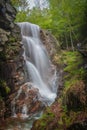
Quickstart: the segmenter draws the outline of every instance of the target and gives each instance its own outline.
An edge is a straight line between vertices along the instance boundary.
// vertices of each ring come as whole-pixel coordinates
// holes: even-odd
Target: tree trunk
[[[67,37],[66,32],[65,35],[65,39],[67,51],[69,49]]]
[[[72,38],[71,29],[70,32],[70,38],[72,50],[74,51],[73,39]]]

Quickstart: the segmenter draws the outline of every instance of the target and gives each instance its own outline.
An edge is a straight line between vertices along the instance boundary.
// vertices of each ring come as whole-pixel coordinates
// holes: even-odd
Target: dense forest
[[[63,130],[87,130],[87,0],[24,0],[1,0],[0,5],[0,18],[1,16],[0,25],[0,82],[0,121],[0,130]]]
[[[33,7],[31,8],[32,1],[30,4],[27,0],[25,1],[18,1],[16,0],[12,2],[18,10],[18,12],[16,18],[16,22],[27,21],[40,25],[40,27],[44,28],[45,29],[50,30],[56,37],[59,41],[62,46],[68,49],[69,47],[73,49],[76,47],[77,43],[81,43],[85,44],[87,41],[86,34],[87,36],[87,21],[86,23],[87,17],[87,1],[85,0],[76,0],[78,1],[72,0],[73,1],[65,0],[46,0],[48,1],[44,0],[42,4],[43,5],[40,5],[40,1],[37,1],[37,4]]]

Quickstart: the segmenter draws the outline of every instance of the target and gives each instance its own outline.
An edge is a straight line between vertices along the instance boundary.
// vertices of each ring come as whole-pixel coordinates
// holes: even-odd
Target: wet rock
[[[14,22],[14,21],[16,14],[16,10],[12,6],[9,0],[0,0],[0,81],[4,81],[10,90],[10,93],[8,94],[15,92],[17,87],[20,87],[23,83],[24,85],[25,80],[24,67],[24,60],[22,56],[23,52],[23,51],[22,47],[20,43],[21,39],[20,29],[19,28]],[[4,112],[5,117],[10,116],[11,114],[11,109],[10,111],[11,104],[10,100],[8,98],[9,95],[5,93],[4,96],[2,95],[1,86],[0,89],[0,95],[3,97],[6,109],[5,114]],[[18,77],[14,77],[17,75],[18,75]],[[3,90],[4,91],[6,88],[3,89]],[[14,97],[13,95],[12,99]]]
[[[26,83],[20,87],[20,90],[19,88],[18,93],[16,92],[14,93],[16,94],[9,97],[11,101],[11,104],[14,110],[15,107],[15,112],[13,113],[17,115],[18,118],[20,116],[21,117],[26,114],[26,115],[31,116],[33,115],[31,114],[34,114],[40,111],[44,108],[44,106],[41,102],[40,100],[39,102],[40,95],[38,89],[33,86],[33,84],[28,82],[29,83]]]
[[[6,6],[7,12],[11,14],[11,15],[16,13],[16,10],[10,5],[12,4],[6,3]]]
[[[14,6],[13,8],[10,2],[11,1],[8,1],[2,0],[4,1],[0,1],[0,19],[1,17],[0,22],[0,28],[6,29],[7,30],[12,28],[9,26],[11,21],[13,22],[16,14],[16,9],[15,11]],[[5,21],[6,21],[6,22],[5,23]]]
[[[12,23],[10,25],[11,28],[14,28],[15,25]]]
[[[56,53],[58,47],[59,50],[59,46],[58,42],[54,36],[53,38],[53,36],[50,32],[45,30],[41,30],[40,33],[41,41],[42,39],[43,43],[45,46],[47,50],[49,55],[51,58],[51,60]],[[56,48],[56,49],[55,50],[55,48]]]

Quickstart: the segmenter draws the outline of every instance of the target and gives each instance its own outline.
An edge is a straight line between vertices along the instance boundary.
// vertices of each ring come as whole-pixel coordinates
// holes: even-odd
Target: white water
[[[39,91],[40,95],[39,100],[43,102],[45,105],[49,105],[53,103],[55,101],[57,89],[56,80],[57,80],[56,71],[55,67],[52,65],[49,58],[45,47],[44,47],[42,42],[40,38],[40,29],[38,25],[33,24],[26,22],[21,22],[23,23],[18,23],[18,24],[21,29],[22,38],[22,42],[24,46],[24,52],[23,56],[24,56],[25,63],[27,74],[27,82],[31,82],[33,85],[33,87],[37,88]],[[13,109],[13,115],[16,116],[15,107],[15,100],[19,97],[22,90],[23,85],[19,90],[18,93],[13,101],[12,105]],[[21,114],[22,112],[22,117],[27,117],[27,106],[25,103],[22,108]],[[28,91],[29,91],[28,87],[27,90]],[[26,93],[26,97],[27,99],[27,95]]]
[[[46,75],[48,75],[48,70],[50,65],[48,57],[46,51],[39,38],[38,36],[38,38],[28,37],[23,36],[23,40],[21,41],[24,43],[25,53],[25,54],[28,60],[29,58],[30,60],[33,64],[34,65],[35,65],[41,76],[44,81],[46,81]]]
[[[34,65],[27,61],[26,62],[26,63],[28,70],[29,74],[30,73],[32,80],[32,81],[36,86],[39,90],[40,93],[42,97],[41,99],[43,100],[45,98],[47,100],[49,101],[47,102],[53,102],[56,96],[56,94],[51,91],[48,87],[42,80],[40,75],[38,71]]]

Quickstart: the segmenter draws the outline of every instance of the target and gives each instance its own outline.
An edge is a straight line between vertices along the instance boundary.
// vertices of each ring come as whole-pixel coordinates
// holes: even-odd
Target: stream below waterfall
[[[11,103],[12,116],[9,120],[9,123],[7,124],[7,128],[4,129],[7,130],[27,130],[31,129],[33,121],[36,119],[38,119],[42,114],[44,107],[49,106],[54,102],[57,94],[57,85],[58,87],[57,80],[57,73],[56,68],[51,62],[47,51],[41,40],[40,35],[40,27],[37,25],[26,22],[21,22],[23,23],[18,23],[18,27],[19,26],[21,30],[22,40],[21,44],[23,44],[23,47],[24,51],[23,55],[25,62],[25,66],[24,64],[25,70],[26,83],[21,86],[16,94],[16,95],[12,102]],[[34,109],[37,108],[37,110]]]

